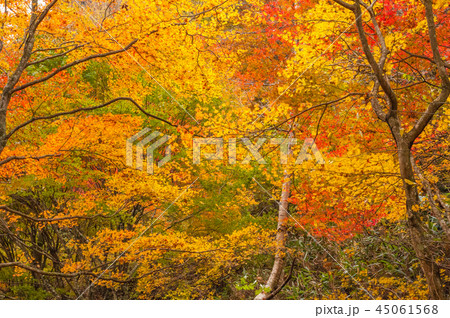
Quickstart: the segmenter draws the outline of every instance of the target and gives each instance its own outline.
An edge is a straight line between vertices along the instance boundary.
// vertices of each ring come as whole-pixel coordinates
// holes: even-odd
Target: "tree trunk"
[[[286,225],[288,217],[288,201],[290,193],[291,180],[291,176],[286,169],[284,172],[284,180],[282,186],[282,190],[281,199],[279,204],[277,232],[276,239],[277,250],[276,251],[274,263],[271,273],[264,287],[271,290],[267,293],[263,291],[255,297],[255,300],[265,300],[270,292],[274,291],[277,287],[279,283],[284,267],[286,254],[285,251],[285,243],[287,236],[287,225]]]
[[[7,142],[6,137],[6,118],[7,110],[10,98],[11,97],[3,93],[0,98],[0,154],[1,154],[5,147]]]
[[[398,154],[401,177],[402,177],[406,201],[406,205],[408,220],[407,224],[409,231],[412,244],[426,278],[429,290],[429,295],[431,299],[445,299],[441,281],[439,269],[432,257],[432,254],[427,247],[425,232],[422,226],[422,222],[417,211],[414,210],[414,206],[418,207],[420,203],[418,193],[417,186],[415,182],[413,168],[411,162],[411,152],[410,148],[406,142],[403,141],[398,144]]]

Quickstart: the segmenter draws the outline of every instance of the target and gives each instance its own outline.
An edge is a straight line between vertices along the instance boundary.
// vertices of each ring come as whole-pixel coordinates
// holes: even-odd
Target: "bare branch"
[[[41,49],[37,49],[31,52],[31,56],[32,55],[39,52],[43,52],[61,50],[66,49],[77,45],[76,42],[77,41],[67,41],[60,43],[60,46],[58,47],[53,47]],[[88,42],[84,44],[88,44],[91,42]]]
[[[3,205],[0,208],[0,209],[16,215],[18,215],[22,217],[31,221],[38,222],[53,222],[66,220],[83,219],[89,220],[98,217],[103,217],[108,218],[108,217],[101,214],[97,214],[92,216],[69,216],[65,217],[49,218],[39,218],[31,216],[19,211],[13,209],[7,206]]]
[[[342,0],[333,0],[333,1],[347,9],[352,10],[350,11],[354,11],[355,10],[355,6],[348,3]]]
[[[410,56],[422,59],[424,59],[431,62],[431,63],[436,64],[433,58],[431,58],[427,56],[416,54],[410,52],[404,49],[400,49],[404,52],[410,55]],[[444,62],[444,66],[449,69],[450,69],[450,64]]]
[[[126,46],[118,50],[102,53],[91,55],[87,57],[80,59],[66,65],[62,66],[46,76],[36,80],[27,83],[13,89],[12,88],[11,94],[16,92],[37,84],[46,81],[61,72],[76,65],[86,62],[93,59],[105,57],[123,52],[127,50],[139,40],[135,39]]]
[[[226,0],[221,3],[203,11],[195,14],[187,15],[180,15],[181,18],[193,18],[193,19],[205,14],[218,8],[227,2],[229,1],[227,0]]]
[[[450,81],[443,61],[440,54],[436,34],[436,29],[433,12],[432,3],[430,0],[422,0],[425,7],[427,23],[428,27],[430,43],[433,54],[433,60],[437,67],[442,84],[442,89],[440,93],[429,105],[427,109],[415,124],[411,130],[404,135],[409,145],[413,144],[415,140],[421,133],[432,119],[435,114],[446,102],[450,94]]]
[[[36,18],[34,12],[31,19],[30,24],[25,41],[22,57],[21,58],[19,64],[16,69],[10,77],[8,81],[3,89],[2,97],[9,96],[14,92],[13,89],[18,82],[22,74],[25,69],[29,59],[31,55],[34,44],[34,35],[38,26],[58,0],[55,0],[48,4],[45,8],[41,14]],[[2,106],[5,107],[5,105]]]
[[[0,162],[0,166],[9,162],[13,160],[26,160],[28,159],[39,160],[51,157],[57,157],[61,155],[59,154],[48,154],[50,155],[46,155],[35,157],[17,156],[11,156],[1,161]]]
[[[379,65],[383,66],[383,63],[378,64],[375,59],[373,55],[364,30],[362,19],[362,13],[359,0],[355,1],[355,8],[354,12],[356,19],[356,25],[362,47],[366,57],[371,67],[378,82],[388,98],[390,105],[390,114],[396,115],[396,111],[398,106],[397,98],[395,94],[383,73],[383,69]],[[382,62],[383,60],[379,61]]]
[[[63,56],[75,50],[84,46],[86,45],[84,44],[82,45],[78,45],[62,53],[50,56],[43,58],[42,59],[27,63],[26,67],[27,67],[44,62],[48,60]]]
[[[442,82],[445,87],[450,91],[450,82],[449,77],[446,71],[445,66],[440,53],[436,33],[436,26],[434,21],[434,17],[432,5],[433,5],[431,0],[422,0],[425,7],[427,23],[428,25],[428,30],[431,48],[432,49],[434,61],[437,66],[438,71]]]
[[[294,258],[291,265],[289,274],[288,276],[282,284],[275,290],[268,295],[267,295],[265,299],[268,300],[270,300],[274,298],[282,289],[290,280],[292,277],[294,267],[295,263],[295,258]]]
[[[271,129],[278,127],[291,120],[309,111],[322,107],[331,105],[339,102],[352,96],[362,96],[365,94],[359,93],[350,93],[342,97],[331,101],[318,104],[302,111],[277,124],[270,128]]]
[[[100,105],[89,107],[78,108],[70,111],[56,113],[51,115],[46,116],[34,117],[23,123],[17,126],[13,129],[5,136],[5,140],[7,140],[15,133],[19,130],[28,125],[36,121],[42,120],[46,120],[55,118],[60,117],[65,115],[69,115],[85,111],[89,111],[98,109],[103,108],[118,101],[128,101],[134,104],[141,112],[150,117],[163,122],[177,128],[177,125],[173,124],[170,122],[164,119],[146,112],[137,102],[132,99],[128,97],[118,97]]]
[[[76,278],[82,276],[89,276],[98,277],[98,274],[91,272],[85,271],[73,273],[50,272],[44,271],[40,269],[33,267],[27,265],[19,262],[10,262],[8,263],[0,263],[0,268],[11,267],[19,267],[32,272],[43,275],[47,276],[51,276],[67,278]],[[101,280],[112,281],[120,283],[127,283],[136,280],[132,278],[125,280],[116,279],[116,278],[99,277],[97,278]]]
[[[407,141],[410,146],[413,144],[416,139],[422,132],[428,124],[439,109],[444,105],[450,94],[450,89],[443,88],[440,93],[438,97],[436,97],[434,101],[430,103],[426,110],[411,129],[411,130],[404,134],[404,137]]]

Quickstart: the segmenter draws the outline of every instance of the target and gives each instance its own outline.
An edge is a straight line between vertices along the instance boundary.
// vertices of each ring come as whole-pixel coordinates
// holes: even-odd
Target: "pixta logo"
[[[193,143],[193,164],[199,164],[202,158],[208,160],[223,160],[224,156],[224,140],[221,138],[194,138]],[[325,162],[317,146],[312,138],[306,138],[300,151],[296,159],[295,164],[300,164],[305,161],[314,159],[312,157],[313,154],[318,164],[324,164]],[[260,164],[267,164],[266,161],[258,151],[267,140],[266,138],[257,138],[256,143],[252,143],[249,138],[240,138],[246,148],[249,154],[239,163],[243,164],[247,164],[254,159]],[[281,164],[287,164],[291,146],[297,144],[297,139],[293,138],[270,138],[270,144],[279,146],[279,158]],[[237,159],[236,153],[237,145],[237,138],[230,138],[228,141],[228,164],[237,164]],[[201,151],[201,145],[214,145],[215,151],[213,153]]]
[[[169,140],[172,137],[168,135],[163,135],[161,138],[150,144],[154,140],[162,135],[161,133],[157,131],[153,132],[148,128],[144,128],[139,132],[126,140],[126,162],[127,166],[133,167],[133,145],[137,140],[141,139],[140,141],[136,143],[136,169],[143,171],[143,165],[144,159],[146,156],[147,172],[149,174],[154,174],[154,151]],[[161,167],[171,159],[171,150],[170,145],[167,145],[165,149],[165,156],[157,164],[158,167]],[[147,135],[150,131],[151,133]],[[144,137],[143,139],[140,138]]]
[[[171,136],[162,134],[156,131],[152,132],[149,128],[145,128],[126,140],[126,162],[127,166],[133,167],[133,146],[136,145],[136,169],[143,171],[144,158],[146,158],[147,170],[148,175],[154,173],[154,151],[169,140]],[[224,156],[224,140],[221,138],[193,138],[193,164],[200,164],[202,159],[209,160],[223,160]],[[267,163],[259,151],[263,145],[268,140],[265,138],[258,138],[254,143],[248,138],[241,138],[240,140],[247,150],[248,154],[239,164],[247,164],[254,160],[263,165]],[[300,164],[305,161],[312,160],[314,155],[317,163],[324,164],[325,162],[317,146],[312,138],[306,138],[300,151],[296,159],[295,164]],[[297,139],[293,138],[271,138],[270,145],[279,145],[279,158],[281,164],[288,164],[288,157],[291,153],[291,147],[297,143]],[[233,165],[238,163],[236,154],[238,138],[230,138],[228,141],[228,164]],[[165,155],[157,164],[158,167],[162,167],[166,163],[171,160],[171,149],[169,144],[165,149]],[[208,152],[202,151],[202,145],[214,145],[215,152]]]

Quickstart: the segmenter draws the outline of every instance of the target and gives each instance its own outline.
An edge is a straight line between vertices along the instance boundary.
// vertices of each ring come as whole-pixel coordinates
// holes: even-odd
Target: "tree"
[[[432,298],[446,298],[449,278],[450,222],[447,196],[449,163],[448,57],[449,13],[444,0],[417,6],[411,1],[316,0],[297,2],[288,0],[128,1],[7,1],[0,20],[0,86],[2,90],[0,125],[0,292],[8,297],[39,298],[188,299],[302,297],[320,298],[379,297],[425,298],[427,280]],[[150,175],[125,165],[125,140],[145,127],[170,135],[171,160]],[[193,145],[195,138],[223,138],[223,159],[194,162]],[[310,148],[313,139],[326,164],[318,164]],[[202,152],[214,152],[214,145],[204,145]],[[165,155],[163,146],[154,153],[158,159]],[[324,281],[324,286],[310,285],[311,279]],[[286,146],[286,139],[296,138],[297,143]],[[404,230],[407,225],[411,238],[409,244]],[[420,277],[419,261],[425,278]]]
[[[423,7],[415,9],[413,4],[408,1],[402,1],[394,4],[386,1],[379,4],[375,2],[368,4],[361,1],[350,3],[339,0],[333,1],[353,13],[360,43],[367,64],[370,69],[369,77],[374,84],[372,90],[368,96],[373,110],[381,121],[385,123],[389,128],[396,145],[399,167],[404,189],[409,230],[413,246],[427,280],[431,299],[445,299],[440,278],[440,271],[428,246],[424,226],[424,219],[426,211],[421,211],[417,182],[415,178],[414,161],[412,150],[417,140],[446,102],[450,93],[450,82],[444,57],[447,57],[447,49],[442,45],[448,30],[444,23],[439,22],[447,18],[448,12],[441,4],[437,4],[433,10],[433,2],[429,0],[422,1]],[[436,90],[431,101],[424,100],[415,107],[422,112],[410,123],[401,116],[401,106],[408,108],[405,97],[410,87],[415,85],[432,87]],[[409,65],[408,74],[431,74],[428,81],[426,77],[419,81],[397,81],[396,76],[396,71],[400,72],[402,60],[395,60],[396,56],[402,55],[406,53],[406,58],[419,59],[423,61]],[[409,47],[392,42],[388,43],[385,36],[388,31],[404,32],[408,23],[416,27],[417,33],[403,33],[405,43],[413,43],[418,40],[429,44],[424,48],[417,45]],[[424,50],[423,54],[417,54],[406,50]],[[365,22],[365,11],[370,15],[369,21]],[[434,68],[436,73],[432,75],[430,71],[430,66]],[[437,13],[438,23],[434,20]],[[428,65],[422,62],[429,61]]]
[[[127,51],[136,43],[138,39],[134,39],[119,49],[105,49],[102,44],[94,45],[92,43],[82,42],[76,36],[68,37],[68,32],[76,23],[68,21],[68,17],[59,11],[54,9],[58,5],[58,0],[54,0],[41,4],[37,1],[31,1],[31,9],[27,11],[28,1],[21,1],[5,5],[3,17],[7,22],[3,24],[3,32],[9,32],[16,35],[11,38],[4,36],[2,43],[3,54],[8,56],[9,65],[4,65],[3,74],[4,85],[2,89],[0,104],[0,155],[12,136],[29,125],[38,121],[49,120],[66,115],[103,108],[119,101],[129,101],[146,113],[135,101],[128,97],[118,97],[96,106],[64,108],[59,111],[51,111],[41,115],[31,106],[29,110],[31,117],[21,122],[10,121],[8,126],[8,114],[12,112],[10,104],[13,98],[19,99],[25,90],[33,88],[37,85],[51,83],[51,81],[81,65],[86,65],[90,60],[103,59]],[[6,158],[1,163],[7,162],[19,158]],[[22,25],[25,30],[25,34],[19,35]],[[61,3],[62,8],[68,3]],[[159,118],[154,116],[147,113],[150,117]],[[54,29],[60,31],[55,34]],[[161,120],[169,124],[169,121]],[[80,57],[84,52],[85,56]],[[18,41],[23,38],[23,42]]]

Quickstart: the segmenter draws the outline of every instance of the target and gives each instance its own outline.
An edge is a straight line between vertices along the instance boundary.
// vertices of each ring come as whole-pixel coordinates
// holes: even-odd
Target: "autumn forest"
[[[0,299],[164,299],[283,300],[296,299],[347,300],[450,299],[450,1],[442,0],[2,0],[0,10]]]

